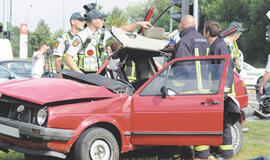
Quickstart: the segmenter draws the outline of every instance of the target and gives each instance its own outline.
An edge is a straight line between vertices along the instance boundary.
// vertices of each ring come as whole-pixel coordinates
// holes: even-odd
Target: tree
[[[266,0],[237,0],[239,1],[231,0],[200,0],[200,4],[203,16],[205,17],[205,21],[208,20],[214,20],[220,23],[224,31],[232,21],[237,21],[241,23],[247,30],[243,34],[238,41],[239,47],[243,52],[245,61],[251,63],[256,64],[262,67],[265,65],[267,54],[270,48],[268,43],[265,41],[265,37],[266,27],[269,22],[265,14],[266,14],[270,7],[270,3]]]
[[[112,11],[107,14],[109,16],[106,19],[105,27],[106,26],[108,28],[112,26],[114,26],[119,27],[124,25],[128,23],[127,22],[128,19],[124,14],[123,10],[119,9],[121,8],[115,7],[114,7]]]
[[[170,0],[151,0],[153,1],[149,1],[138,3],[137,4],[128,6],[126,10],[127,17],[129,18],[129,21],[134,22],[139,21],[143,21],[146,14],[150,7],[153,6],[155,8],[152,16],[150,22],[153,22],[160,14],[163,11],[170,5]],[[155,24],[154,26],[157,27],[162,27],[167,31],[169,31],[170,18],[169,13],[169,9]],[[173,25],[173,29],[178,29],[178,25],[180,24],[174,21]],[[178,12],[180,10],[176,7],[174,7],[174,12]]]
[[[54,32],[54,33],[51,37],[49,44],[50,45],[54,44],[57,40],[57,38],[61,35],[65,33],[66,32],[62,29],[57,30],[59,31]]]
[[[19,57],[20,47],[20,28],[16,26],[12,28],[12,32],[11,34],[13,35],[11,40],[10,40],[12,48],[14,58],[15,57]]]
[[[30,53],[28,52],[30,57],[32,57],[33,51],[34,50],[38,50],[40,44],[43,43],[47,44],[48,45],[52,45],[50,44],[51,40],[51,34],[50,29],[47,24],[46,24],[44,20],[41,19],[38,24],[37,27],[34,32],[32,32],[29,36],[29,44],[28,46]]]

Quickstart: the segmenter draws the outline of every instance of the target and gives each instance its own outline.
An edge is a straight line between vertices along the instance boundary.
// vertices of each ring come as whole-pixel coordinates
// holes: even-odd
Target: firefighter
[[[94,9],[89,10],[87,14],[85,15],[87,23],[87,27],[82,31],[77,34],[74,38],[72,44],[69,48],[66,55],[65,60],[66,64],[74,71],[82,73],[94,73],[97,71],[104,61],[104,48],[106,40],[112,36],[109,31],[103,28],[104,20],[107,16],[103,14],[97,9],[93,8]],[[149,28],[153,26],[148,22],[144,22],[139,22],[121,27],[119,28],[125,31],[132,31],[138,27]],[[77,56],[78,56],[78,67],[71,58]]]
[[[180,21],[179,27],[180,31],[180,35],[181,39],[180,40],[175,46],[174,52],[173,56],[176,58],[180,57],[199,56],[206,56],[209,49],[209,44],[207,40],[198,32],[196,31],[195,26],[196,26],[195,21],[193,16],[189,15],[185,15]],[[201,64],[199,64],[203,62],[196,62],[196,65],[186,65],[184,68],[186,72],[187,73],[191,73],[195,71],[197,72],[195,73],[201,77],[197,77],[198,81],[197,85],[192,85],[193,88],[185,82],[185,83],[176,80],[192,78],[194,77],[189,77],[193,75],[195,74],[189,74],[174,72],[175,79],[173,82],[175,86],[183,86],[182,89],[185,90],[198,90],[196,89],[202,90],[206,87],[207,89],[207,84],[203,84],[202,79],[205,78],[206,72],[206,68],[202,68]],[[194,62],[189,62],[192,63]]]
[[[221,28],[219,24],[217,22],[213,21],[209,21],[204,24],[204,35],[207,39],[210,44],[210,48],[209,55],[231,55],[230,51],[228,47],[223,38],[220,37],[221,33]],[[218,156],[225,159],[228,159],[233,157],[233,148],[232,144],[231,125],[232,125],[228,120],[224,121],[223,132],[223,143],[218,148]],[[234,80],[234,73],[233,68],[234,70],[234,64],[232,59],[230,59],[229,65],[228,67],[226,81],[224,91],[225,95],[227,95],[232,91],[232,87]],[[229,106],[224,106],[224,112],[228,111],[225,109]],[[208,155],[210,151],[205,151],[203,152],[207,152]],[[226,117],[223,118],[226,119]]]
[[[238,49],[238,46],[236,41],[238,40],[240,36],[245,30],[239,22],[232,22],[226,30],[222,32],[222,37],[225,37],[224,40],[229,47],[231,54],[233,60],[235,64],[235,68],[238,73],[240,73],[242,65],[243,65],[243,56],[242,52]]]
[[[179,25],[180,31],[180,41],[176,44],[174,54],[175,58],[181,57],[198,56],[205,56],[207,55],[209,50],[209,46],[210,46],[207,40],[198,32],[197,32],[195,28],[196,26],[194,17],[190,15],[185,15],[181,20]],[[209,146],[205,145],[200,145],[202,146],[194,146],[195,152],[195,159],[206,159],[210,156],[209,151]],[[201,75],[201,77],[206,70],[206,69],[201,67],[201,65],[196,63],[196,69],[197,75]],[[177,79],[186,79],[186,78],[182,76],[187,76],[190,74],[176,73],[175,72]],[[191,68],[187,66],[185,67],[186,73],[193,72],[194,68]],[[197,84],[196,88],[201,89],[203,88],[203,83],[198,80],[198,84]],[[180,85],[185,85],[178,82],[173,82],[175,86]],[[197,77],[197,79],[201,79],[202,78]],[[188,85],[189,87],[195,85]],[[201,73],[197,72],[201,71]]]
[[[186,15],[181,19],[179,27],[180,29],[180,35],[181,39],[180,40],[176,45],[174,53],[175,57],[176,58],[180,57],[197,56],[205,56],[207,53],[208,48],[209,50],[209,44],[205,38],[198,32],[196,31],[195,26],[196,25],[195,22],[194,17],[190,15]]]
[[[64,59],[66,52],[70,45],[75,34],[84,29],[84,25],[85,23],[83,14],[79,12],[75,12],[71,15],[70,20],[71,27],[70,31],[67,32],[59,36],[57,40],[54,45],[54,50],[53,54],[55,59],[55,63],[57,74],[59,78],[62,78],[62,74],[60,73],[59,72],[60,69],[69,69],[65,63],[64,64]],[[77,56],[74,56],[73,60],[74,60],[77,65]]]

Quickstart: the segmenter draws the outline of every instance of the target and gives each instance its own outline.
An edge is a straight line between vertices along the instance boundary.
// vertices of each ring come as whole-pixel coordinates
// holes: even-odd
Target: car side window
[[[9,72],[1,68],[0,69],[0,78],[9,78],[10,74]]]
[[[26,72],[30,73],[31,72],[32,64],[30,63],[24,63],[24,67]]]
[[[17,62],[13,63],[10,63],[8,66],[10,67],[8,69],[13,72],[16,73],[23,73],[24,71],[23,67],[21,63],[15,63]]]
[[[165,86],[168,91],[168,95],[179,95],[202,94],[216,94],[219,90],[220,82],[225,61],[221,59],[217,60],[196,60],[184,61],[176,62],[172,64],[164,70],[151,81],[143,90],[140,95],[144,96],[157,95],[162,95],[161,91],[161,87]]]

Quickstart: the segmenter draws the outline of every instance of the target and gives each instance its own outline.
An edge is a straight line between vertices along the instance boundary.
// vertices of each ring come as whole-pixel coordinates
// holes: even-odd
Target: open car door
[[[224,88],[226,77],[226,73],[230,56],[206,56],[204,57],[194,57],[178,58],[168,63],[165,68],[156,74],[137,90],[132,97],[133,98],[131,118],[132,131],[131,133],[133,145],[218,145],[222,143],[223,126],[224,96]]]

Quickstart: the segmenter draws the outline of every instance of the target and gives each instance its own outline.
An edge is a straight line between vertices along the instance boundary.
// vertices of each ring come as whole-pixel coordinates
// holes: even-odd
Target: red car
[[[140,146],[185,145],[220,145],[222,141],[224,114],[224,86],[229,57],[223,56],[191,57],[174,59],[166,64],[158,71],[155,61],[155,57],[164,57],[165,53],[161,51],[168,42],[163,40],[152,39],[124,32],[113,27],[112,33],[122,43],[122,47],[114,53],[113,58],[120,59],[120,67],[117,72],[120,79],[114,78],[112,71],[106,71],[105,76],[94,74],[85,75],[66,70],[62,72],[67,79],[31,79],[6,82],[0,85],[0,150],[6,151],[9,149],[24,153],[26,159],[46,159],[50,156],[64,159],[70,157],[77,160],[89,159],[118,160],[120,153],[131,151]],[[235,109],[233,131],[235,153],[240,151],[242,143],[242,133],[241,126],[243,119],[241,110],[247,106],[247,94],[238,95],[240,105]],[[128,61],[133,61],[136,65],[136,80],[128,83],[125,68]],[[240,81],[236,85],[237,90],[242,89],[242,93],[246,93],[245,88]],[[212,78],[208,79],[211,71]]]

